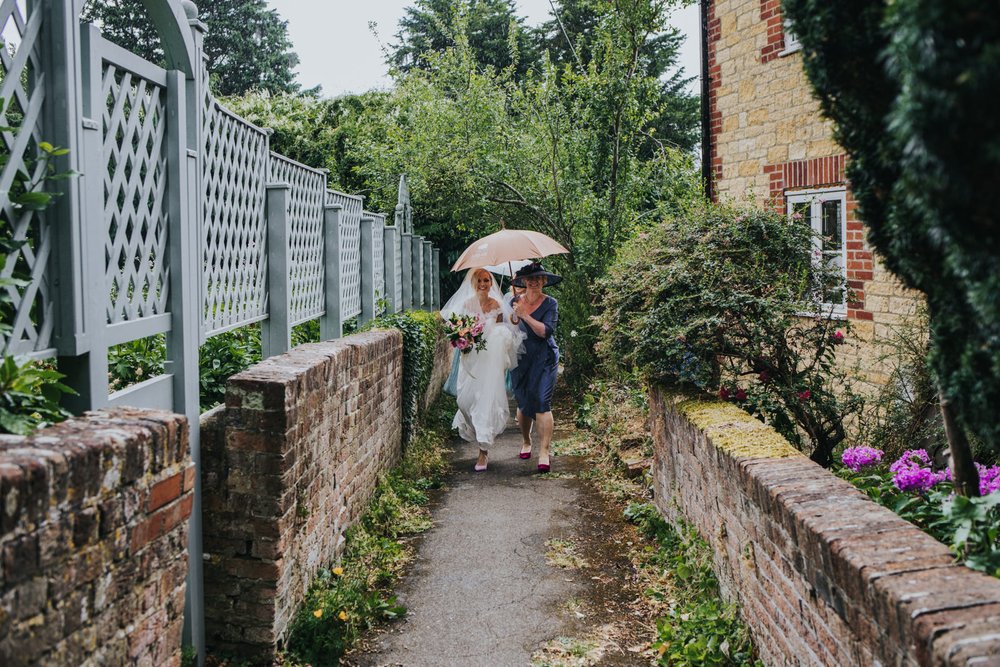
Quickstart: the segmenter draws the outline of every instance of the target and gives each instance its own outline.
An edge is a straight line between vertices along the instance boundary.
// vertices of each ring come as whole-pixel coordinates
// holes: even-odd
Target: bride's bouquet
[[[484,324],[480,319],[479,315],[465,315],[454,313],[445,320],[445,327],[451,346],[456,348],[463,353],[467,353],[473,349],[481,351],[486,349],[486,342],[484,334]]]

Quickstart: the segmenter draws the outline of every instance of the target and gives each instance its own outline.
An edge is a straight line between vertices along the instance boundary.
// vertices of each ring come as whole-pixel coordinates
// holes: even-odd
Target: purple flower
[[[866,446],[859,446],[845,449],[842,455],[842,464],[854,472],[859,472],[863,467],[880,464],[883,455],[883,451],[879,449]]]
[[[729,389],[724,386],[720,388],[718,393],[719,397],[723,400],[728,400],[730,396]]]
[[[741,401],[746,400],[747,396],[746,392],[742,388],[738,388],[735,394],[736,400]]]
[[[904,492],[909,491],[923,492],[928,490],[940,481],[937,474],[933,472],[928,468],[918,467],[908,467],[900,470],[894,474],[893,481],[897,488]]]
[[[929,467],[930,463],[930,458],[925,449],[913,449],[905,451],[890,467],[890,472],[896,473],[903,469],[918,467]]]
[[[984,496],[996,492],[1000,491],[1000,466],[995,465],[987,467],[977,463],[976,465],[979,473],[980,483],[980,495]]]

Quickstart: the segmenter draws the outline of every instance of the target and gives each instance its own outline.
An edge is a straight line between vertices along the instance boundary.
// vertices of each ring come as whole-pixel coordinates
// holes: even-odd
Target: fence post
[[[59,369],[67,376],[67,384],[79,393],[65,398],[65,405],[74,414],[108,405],[108,356],[104,333],[107,320],[107,271],[104,258],[104,247],[108,233],[105,219],[103,175],[107,167],[102,161],[103,156],[102,117],[104,113],[102,92],[102,61],[94,42],[101,34],[94,25],[79,26],[74,17],[80,33],[82,115],[79,120],[80,172],[78,201],[81,213],[78,239],[73,239],[74,229],[60,235],[61,250],[67,249],[66,244],[75,245],[79,252],[77,267],[60,266],[57,274],[62,282],[66,270],[78,272],[70,281],[78,280],[81,291],[79,306],[70,306],[81,319],[71,341],[60,341]],[[57,208],[52,215],[58,214],[61,209]]]
[[[433,265],[433,244],[429,241],[423,241],[423,247],[424,270],[423,301],[424,309],[431,310],[434,304],[432,279],[433,275],[432,269]]]
[[[375,318],[376,299],[374,266],[374,256],[375,250],[373,240],[373,227],[375,223],[375,218],[363,216],[360,222],[361,296],[361,312],[358,318],[358,324],[362,325]]]
[[[435,310],[440,309],[441,304],[440,285],[440,249],[434,248],[433,252],[432,269],[433,278],[432,282],[433,292],[432,306]]]
[[[268,285],[268,318],[262,322],[261,338],[262,344],[262,357],[266,358],[284,353],[290,349],[291,339],[291,324],[290,309],[291,291],[289,282],[290,274],[288,227],[288,207],[291,186],[286,183],[272,183],[267,185],[267,200],[266,205],[267,225]]]
[[[401,235],[401,256],[402,260],[401,265],[402,295],[402,309],[407,310],[413,307],[412,255],[413,240],[412,234],[403,232]]]
[[[423,237],[414,235],[411,240],[412,282],[412,308],[421,310],[424,306],[424,297],[423,293],[424,283],[423,279],[424,265],[423,255],[424,245],[424,241]]]
[[[53,0],[45,3],[31,3],[30,13],[43,12],[41,39],[38,50],[46,84],[41,136],[55,145],[68,149],[70,153],[53,159],[52,164],[57,172],[73,171],[83,174],[86,155],[83,149],[83,82],[79,54],[83,53],[80,41],[81,28],[75,3],[71,0]],[[59,355],[74,356],[86,352],[85,299],[86,284],[82,280],[86,231],[83,211],[86,199],[79,178],[71,178],[60,183],[61,196],[56,198],[47,216],[52,235],[52,252],[46,274],[51,277],[54,322],[53,339]],[[18,76],[17,72],[9,72],[7,76]]]
[[[199,349],[203,311],[200,228],[198,211],[202,201],[198,195],[200,163],[198,152],[190,151],[190,123],[201,121],[198,113],[191,119],[187,98],[188,84],[182,71],[168,71],[166,117],[168,239],[167,260],[170,267],[168,308],[171,318],[171,328],[166,337],[166,360],[164,372],[173,375],[173,409],[186,415],[189,423],[189,447],[196,470],[201,471],[200,435],[199,423],[200,413]],[[199,659],[204,653],[204,609],[201,474],[196,475],[188,542],[189,561],[186,621],[190,626],[192,644],[199,650]]]
[[[320,336],[322,340],[328,340],[340,338],[343,334],[343,328],[340,262],[340,216],[343,208],[338,203],[324,206],[324,231],[325,305],[324,314],[320,319]]]
[[[396,269],[396,263],[399,251],[399,228],[386,226],[384,230],[383,242],[384,254],[385,288],[385,297],[388,304],[388,312],[392,313],[399,312],[402,308],[401,298],[397,298],[396,289],[399,284],[399,276]]]

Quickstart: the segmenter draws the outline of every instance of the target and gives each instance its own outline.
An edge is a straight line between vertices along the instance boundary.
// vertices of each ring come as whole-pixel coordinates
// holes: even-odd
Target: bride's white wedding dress
[[[516,366],[519,351],[523,346],[525,335],[518,327],[510,323],[511,308],[505,302],[494,277],[481,269],[470,269],[458,289],[440,311],[445,319],[454,314],[478,315],[484,327],[485,349],[458,353],[456,392],[458,410],[451,425],[465,441],[478,444],[481,450],[488,450],[495,440],[506,428],[509,418],[509,410],[505,382],[507,370]],[[490,281],[487,303],[494,302],[499,305],[487,312],[483,311],[476,287],[477,274],[481,277],[488,276]]]
[[[509,321],[509,314],[499,307],[483,314],[477,298],[464,302],[462,310],[467,314],[478,314],[484,323],[485,349],[480,351],[473,350],[459,355],[459,370],[457,382],[457,398],[458,410],[451,425],[465,441],[479,443],[481,449],[486,450],[505,429],[509,419],[508,399],[505,386],[506,371],[516,365],[518,348],[521,342],[519,333]]]

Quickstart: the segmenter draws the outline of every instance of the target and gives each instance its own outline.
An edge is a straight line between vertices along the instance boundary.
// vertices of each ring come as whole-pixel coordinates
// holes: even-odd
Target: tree
[[[264,90],[274,93],[287,93],[300,91],[293,70],[299,60],[287,35],[287,22],[282,20],[276,10],[268,9],[266,0],[215,0],[200,5],[200,19],[209,26],[204,45],[214,92],[221,96],[241,94],[250,90]],[[97,23],[108,39],[153,62],[163,62],[163,53],[158,36],[147,16],[141,0],[88,0],[83,12],[83,19]]]
[[[574,378],[584,379],[593,363],[593,280],[601,275],[622,242],[666,213],[698,188],[689,156],[659,138],[654,126],[663,108],[661,82],[644,67],[649,36],[663,32],[667,16],[665,3],[643,1],[635,3],[603,4],[599,24],[589,38],[596,53],[585,69],[561,67],[543,58],[537,70],[521,81],[511,71],[480,67],[460,16],[453,25],[454,47],[424,55],[426,66],[401,72],[384,108],[373,109],[357,121],[357,141],[347,153],[357,155],[358,173],[370,187],[370,205],[383,211],[395,203],[394,192],[381,186],[393,181],[392,174],[407,173],[414,202],[417,228],[442,247],[443,258],[505,222],[510,227],[536,229],[554,237],[573,251],[572,255],[546,260],[566,278],[559,288],[561,348]]]
[[[637,0],[611,4],[593,0],[563,0],[553,6],[552,18],[535,30],[536,50],[567,71],[585,72],[593,65],[607,67],[610,52],[624,57],[617,70],[624,80],[640,75],[645,79],[658,81],[660,90],[657,117],[649,123],[649,129],[658,141],[685,151],[693,150],[700,138],[700,103],[698,98],[685,90],[690,80],[678,66],[679,50],[685,36],[676,28],[668,25],[670,12],[683,3],[676,0]],[[609,37],[617,42],[615,49],[609,52],[607,44]]]
[[[389,61],[404,73],[415,68],[425,69],[431,66],[429,55],[442,53],[456,44],[456,30],[464,32],[475,61],[480,67],[493,67],[497,72],[512,67],[517,78],[523,78],[535,61],[532,41],[521,17],[516,14],[516,6],[513,0],[415,0],[414,5],[406,8],[396,37],[399,42],[394,46]]]
[[[938,382],[956,485],[965,495],[978,495],[978,476],[969,450],[967,434],[972,434],[996,452],[1000,447],[1000,420],[995,409],[1000,403],[1000,192],[995,183],[1000,164],[1000,119],[992,111],[1000,81],[1000,17],[996,4],[967,0],[825,1],[819,0],[784,0],[784,7],[804,48],[804,66],[825,114],[834,121],[837,139],[849,155],[848,174],[872,243],[905,284],[926,294],[931,333],[931,364]]]

